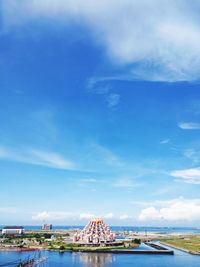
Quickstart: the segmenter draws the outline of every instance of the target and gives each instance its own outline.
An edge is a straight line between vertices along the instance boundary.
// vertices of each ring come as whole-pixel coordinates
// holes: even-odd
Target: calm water
[[[41,266],[52,267],[127,267],[131,266],[138,267],[200,267],[200,256],[196,256],[185,253],[179,251],[175,251],[175,255],[141,255],[133,254],[133,255],[97,253],[72,253],[68,252],[62,253],[45,251],[44,254],[49,257],[46,263]],[[0,266],[4,263],[13,261],[25,258],[32,254],[26,252],[22,253],[12,252],[0,252]],[[16,266],[14,265],[8,265],[11,266]]]

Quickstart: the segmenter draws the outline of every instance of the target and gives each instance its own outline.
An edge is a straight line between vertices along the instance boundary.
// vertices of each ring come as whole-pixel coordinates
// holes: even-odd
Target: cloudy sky
[[[82,225],[93,217],[101,217],[113,225],[134,225],[197,226],[200,219],[200,76],[200,1],[170,0],[135,1],[131,0],[103,0],[99,1],[85,0],[1,0],[0,7],[0,188],[0,224],[40,224],[44,222],[63,225]]]

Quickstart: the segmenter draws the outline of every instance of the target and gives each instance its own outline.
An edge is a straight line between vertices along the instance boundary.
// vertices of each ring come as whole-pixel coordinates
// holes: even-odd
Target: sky
[[[150,1],[120,0],[99,1],[81,0],[74,1],[68,0],[1,0],[0,5],[0,190],[0,225],[9,224],[40,225],[45,222],[57,225],[83,225],[93,217],[101,217],[110,225],[151,226],[199,226],[200,212],[200,91],[199,85],[200,73],[200,6],[199,1],[173,0],[154,0]]]

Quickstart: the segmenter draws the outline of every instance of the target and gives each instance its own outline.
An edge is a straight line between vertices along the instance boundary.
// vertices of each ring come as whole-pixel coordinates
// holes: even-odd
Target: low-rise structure
[[[25,231],[24,227],[20,226],[5,226],[2,230],[2,234],[9,234],[16,235],[20,235],[25,233]]]

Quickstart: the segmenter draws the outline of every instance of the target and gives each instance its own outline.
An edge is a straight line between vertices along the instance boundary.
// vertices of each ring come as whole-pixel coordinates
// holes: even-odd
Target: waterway
[[[200,267],[200,256],[193,255],[183,252],[174,249],[175,253],[174,255],[161,255],[129,254],[123,255],[125,254],[89,253],[76,253],[66,252],[62,253],[46,251],[42,252],[44,256],[49,257],[45,264],[40,266],[53,267],[133,267],[131,266],[138,267]],[[18,252],[0,252],[0,265],[6,263],[14,261],[21,259],[26,259],[28,256],[33,257],[35,253],[25,252],[22,253]],[[14,265],[8,265],[11,266],[16,266]]]

